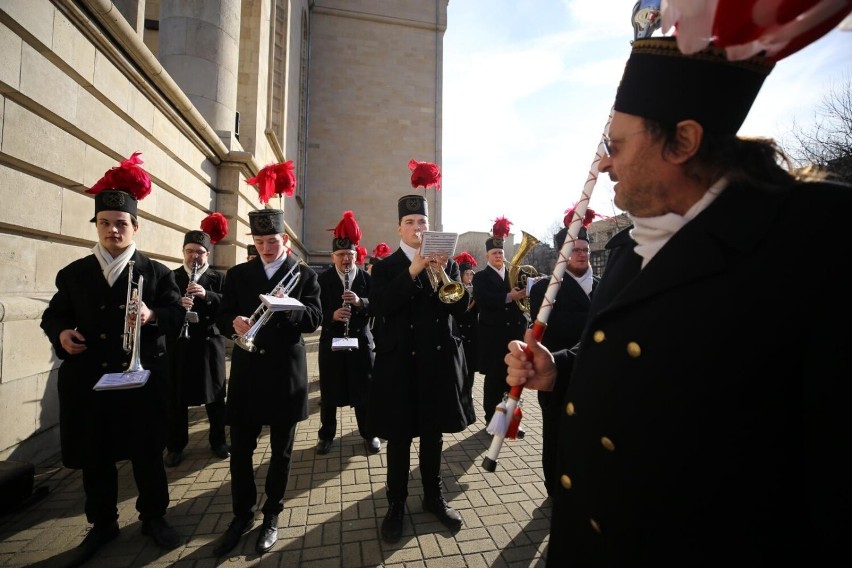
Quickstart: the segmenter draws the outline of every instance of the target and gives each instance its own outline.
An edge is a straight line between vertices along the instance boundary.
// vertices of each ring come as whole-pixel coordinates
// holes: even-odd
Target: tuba
[[[539,276],[537,269],[530,265],[521,265],[523,259],[540,241],[528,233],[522,231],[522,240],[520,245],[514,254],[512,260],[508,263],[509,267],[509,280],[511,288],[526,287],[528,278],[535,278]],[[529,298],[525,297],[515,302],[524,314],[529,314],[531,308]]]

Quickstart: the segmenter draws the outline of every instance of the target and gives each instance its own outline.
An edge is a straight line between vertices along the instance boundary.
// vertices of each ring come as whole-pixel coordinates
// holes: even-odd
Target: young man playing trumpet
[[[283,509],[283,501],[288,481],[297,422],[308,418],[307,361],[302,333],[313,333],[321,322],[320,291],[316,272],[288,253],[283,210],[262,209],[249,212],[251,234],[260,258],[233,266],[226,274],[224,292],[216,323],[224,335],[246,337],[253,325],[252,317],[261,305],[259,295],[293,285],[287,295],[302,302],[304,309],[274,312],[254,334],[250,351],[237,344],[233,350],[228,389],[226,422],[230,426],[231,444],[230,471],[231,475],[233,520],[214,551],[218,556],[227,553],[237,545],[242,535],[253,526],[257,496],[254,474],[253,454],[263,427],[269,425],[270,459],[265,486],[266,500],[262,507],[263,523],[256,544],[257,553],[267,553],[277,541],[278,515]]]
[[[108,173],[86,193],[95,193],[95,223],[98,239],[90,255],[74,261],[57,272],[55,293],[42,317],[41,326],[62,363],[58,373],[61,449],[63,466],[82,470],[86,519],[94,525],[67,561],[75,567],[92,558],[100,548],[118,536],[118,461],[130,459],[138,492],[136,503],[142,532],[166,550],[179,546],[179,535],[164,519],[169,503],[169,488],[162,455],[166,440],[165,416],[168,405],[166,336],[178,334],[186,311],[180,304],[180,291],[169,268],[138,252],[133,238],[138,230],[137,201],[150,193],[150,181],[135,155]],[[120,373],[133,366],[136,359],[151,374],[144,386],[123,390],[93,390],[96,383],[106,373]],[[142,278],[135,311],[128,300]],[[127,345],[133,345],[131,353],[124,350]]]
[[[382,333],[376,337],[376,352],[369,410],[371,432],[387,440],[387,493],[389,507],[381,528],[382,539],[392,543],[402,537],[410,469],[410,452],[413,439],[419,437],[419,460],[423,491],[423,510],[430,512],[452,531],[462,527],[462,516],[447,504],[442,488],[441,470],[442,434],[461,432],[473,421],[471,401],[464,398],[464,358],[460,339],[452,334],[452,316],[460,316],[467,309],[469,297],[466,291],[458,301],[447,303],[442,302],[426,274],[428,270],[446,271],[449,279],[459,282],[459,267],[453,259],[440,264],[435,257],[422,257],[420,250],[422,234],[428,230],[427,201],[421,195],[406,195],[398,201],[400,245],[396,251],[375,265],[372,273],[373,285],[370,295],[370,309],[381,322]]]

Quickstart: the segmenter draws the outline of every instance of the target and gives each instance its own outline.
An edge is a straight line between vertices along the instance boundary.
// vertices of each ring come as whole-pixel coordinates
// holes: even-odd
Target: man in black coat
[[[528,319],[517,303],[526,297],[526,288],[511,284],[503,246],[504,236],[493,236],[486,239],[487,266],[475,274],[472,281],[474,298],[479,308],[479,371],[484,374],[483,393],[483,408],[486,427],[490,424],[496,409],[503,399],[507,389],[505,380],[506,368],[504,360],[507,345],[509,341],[522,338],[528,326]]]
[[[179,535],[164,519],[169,503],[168,482],[162,458],[166,435],[165,416],[168,406],[168,374],[165,336],[178,333],[185,312],[180,303],[180,293],[170,269],[140,253],[133,240],[138,228],[136,195],[148,195],[114,168],[89,191],[95,193],[95,223],[99,240],[90,254],[67,265],[56,274],[56,292],[42,317],[41,326],[62,363],[58,375],[61,453],[64,467],[82,470],[86,519],[94,525],[68,562],[79,565],[91,558],[101,547],[118,536],[118,461],[130,459],[138,492],[136,506],[144,533],[168,550],[179,546]],[[150,375],[142,387],[117,390],[94,390],[95,385],[104,374],[136,369],[135,358]],[[127,278],[132,278],[134,290],[142,279],[137,316],[127,306],[131,290]],[[120,171],[140,171],[137,179],[148,179],[135,156],[123,162]],[[138,331],[127,322],[138,317],[141,327]]]
[[[213,243],[210,235],[204,231],[194,230],[185,234],[183,248],[184,261],[182,266],[174,270],[175,279],[180,289],[186,290],[181,300],[186,312],[183,326],[178,336],[169,338],[169,349],[172,373],[172,402],[165,465],[175,467],[181,463],[184,449],[188,442],[188,407],[204,405],[209,423],[208,441],[212,452],[223,460],[230,456],[226,438],[225,417],[225,339],[216,325],[216,317],[221,301],[225,279],[224,275],[209,266],[208,259]]]
[[[541,342],[551,351],[570,348],[578,342],[586,321],[591,301],[591,296],[600,279],[594,275],[589,259],[590,250],[586,228],[581,228],[565,265],[565,272],[548,317],[546,331]],[[562,410],[560,403],[564,394],[564,384],[561,390],[547,391],[538,391],[537,395],[542,414],[542,468],[548,495],[553,495],[556,483],[554,470],[557,447],[557,431],[559,416]],[[538,316],[550,283],[550,278],[542,278],[532,286],[529,297],[531,318],[534,322]],[[567,226],[554,235],[554,247],[560,252],[567,236]]]
[[[371,276],[367,271],[358,268],[355,260],[360,231],[352,216],[346,211],[344,218],[335,230],[335,236],[332,241],[332,267],[320,274],[318,280],[321,290],[323,314],[318,357],[321,399],[320,410],[321,427],[318,433],[317,453],[323,455],[330,451],[337,429],[337,409],[346,406],[354,407],[357,426],[369,453],[378,453],[381,448],[380,439],[369,432],[367,409],[374,357],[372,332],[370,328],[369,299]],[[354,343],[355,347],[345,348],[345,343]],[[356,230],[350,230],[353,223]]]
[[[569,351],[551,354],[527,333],[532,359],[527,361],[521,341],[510,344],[508,383],[550,391],[557,382],[568,381],[559,421],[557,471],[547,566],[829,566],[849,563],[852,499],[848,453],[852,440],[848,406],[852,388],[851,321],[852,310],[845,264],[836,255],[849,237],[845,223],[819,223],[819,243],[802,235],[803,224],[816,215],[852,209],[852,187],[807,179],[806,172],[791,172],[779,165],[785,157],[771,140],[737,137],[737,132],[773,63],[761,55],[729,62],[724,51],[712,46],[690,57],[681,54],[673,37],[635,40],[616,97],[613,115],[599,168],[615,180],[615,205],[629,214],[634,225],[610,239],[608,264],[596,290],[573,367]]]
[[[466,365],[466,371],[464,389],[467,397],[472,400],[472,392],[476,373],[479,365],[479,331],[478,327],[479,308],[473,297],[472,286],[472,280],[475,273],[476,260],[466,251],[454,257],[459,266],[461,281],[468,293],[469,298],[467,310],[461,315],[455,318],[455,333],[462,339]]]
[[[376,338],[376,352],[370,403],[370,431],[387,440],[387,493],[389,508],[382,524],[381,533],[384,540],[394,542],[401,539],[410,472],[410,452],[413,439],[419,436],[419,460],[423,491],[423,509],[433,514],[452,531],[462,526],[462,516],[449,506],[443,494],[440,470],[443,433],[462,432],[472,421],[472,403],[464,398],[464,358],[460,339],[452,334],[451,317],[462,314],[468,305],[468,293],[452,304],[440,301],[425,272],[430,264],[430,258],[420,255],[421,235],[428,230],[427,203],[422,195],[406,195],[398,201],[400,245],[396,251],[375,265],[372,272],[373,286],[370,296],[371,311],[376,315],[381,332]],[[458,265],[450,258],[443,265],[433,258],[432,270],[445,270],[450,279],[457,282],[459,278]]]
[[[214,550],[217,555],[224,555],[235,547],[243,534],[252,527],[257,499],[253,460],[253,454],[263,427],[269,426],[270,458],[265,487],[266,499],[262,507],[263,523],[256,544],[257,553],[268,552],[277,541],[278,515],[283,509],[283,499],[287,486],[297,423],[307,418],[307,364],[303,333],[313,333],[321,322],[320,290],[316,272],[287,252],[288,235],[285,231],[283,210],[263,209],[249,212],[251,233],[260,257],[235,266],[226,272],[225,289],[216,322],[222,333],[235,337],[228,387],[226,422],[230,426],[231,444],[230,465],[234,519]],[[253,316],[261,304],[260,295],[288,288],[288,284],[294,285],[286,295],[299,301],[303,308],[273,312],[264,324],[253,328]]]

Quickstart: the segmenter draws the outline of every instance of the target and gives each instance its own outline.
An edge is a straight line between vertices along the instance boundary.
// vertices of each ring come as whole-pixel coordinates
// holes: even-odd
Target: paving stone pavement
[[[207,444],[207,421],[203,406],[190,409],[190,441],[183,461],[177,468],[168,469],[171,502],[167,517],[185,544],[167,552],[141,534],[135,506],[135,487],[129,462],[119,463],[119,537],[104,547],[88,565],[99,567],[178,566],[182,567],[241,566],[280,566],[313,568],[406,567],[531,567],[544,565],[551,512],[541,473],[541,415],[534,391],[525,391],[523,401],[525,438],[503,442],[496,472],[487,472],[480,466],[492,439],[486,432],[481,406],[483,376],[477,373],[474,390],[478,422],[461,433],[444,435],[442,473],[445,497],[461,514],[465,524],[455,535],[422,509],[416,439],[412,449],[412,468],[403,537],[397,544],[383,543],[378,531],[387,507],[385,492],[386,451],[367,455],[351,407],[338,410],[338,434],[329,455],[315,454],[319,421],[319,390],[315,337],[307,338],[310,383],[309,418],[298,425],[290,479],[279,524],[279,540],[271,552],[261,556],[253,550],[260,523],[260,513],[254,527],[228,556],[218,558],[212,553],[216,542],[232,519],[228,462],[213,455]],[[43,499],[0,517],[0,566],[61,566],[69,551],[83,539],[89,527],[84,516],[81,472],[64,468],[57,458],[36,466],[36,490],[49,491]],[[265,428],[255,454],[256,476],[261,504],[268,461],[268,432]]]

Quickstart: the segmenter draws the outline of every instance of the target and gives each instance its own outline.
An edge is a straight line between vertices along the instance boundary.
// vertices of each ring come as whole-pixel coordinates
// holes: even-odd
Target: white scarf
[[[279,258],[269,263],[264,262],[264,269],[268,279],[271,279],[282,265],[283,265],[287,257],[287,253],[283,253]]]
[[[577,276],[570,272],[566,271],[571,277],[575,279],[588,296],[591,294],[593,282],[593,271],[591,265],[583,275]]]
[[[197,269],[196,274],[196,281],[199,280],[209,267],[209,264],[205,263],[205,264]],[[186,273],[191,280],[192,276],[192,272],[191,268],[187,268],[186,265],[183,265]]]
[[[353,265],[350,269],[349,274],[349,283],[350,289],[352,284],[357,274],[358,270],[357,266]],[[344,286],[344,290],[346,290],[345,273],[338,271],[335,266],[335,270],[336,270],[341,282]]]
[[[114,258],[100,243],[96,243],[92,250],[101,267],[104,277],[111,288],[121,275],[130,259],[136,251],[136,245],[132,241],[129,246],[123,250],[121,254]]]
[[[630,217],[634,225],[630,232],[631,236],[636,242],[635,252],[643,258],[642,269],[652,259],[674,234],[706,208],[721,194],[728,184],[728,180],[722,177],[708,189],[705,193],[683,216],[673,213],[655,217]]]

